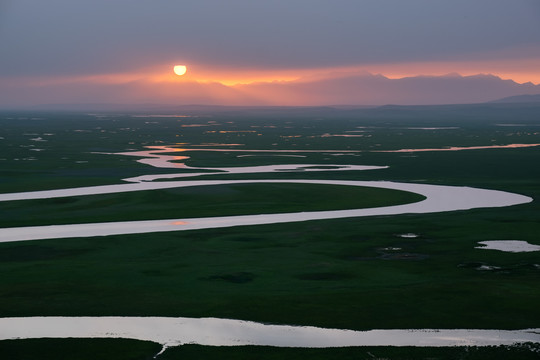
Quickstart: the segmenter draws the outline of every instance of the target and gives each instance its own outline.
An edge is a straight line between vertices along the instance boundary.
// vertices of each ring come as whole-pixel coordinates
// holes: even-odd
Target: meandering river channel
[[[123,179],[131,183],[124,184],[4,194],[0,194],[0,201],[6,201],[101,194],[195,186],[259,183],[294,183],[365,186],[414,192],[423,195],[426,199],[415,203],[384,207],[344,210],[197,218],[153,220],[8,228],[0,229],[0,242],[7,242],[63,238],[84,237],[215,228],[366,216],[428,213],[463,210],[486,207],[499,207],[523,204],[533,200],[529,197],[512,193],[467,187],[376,181],[302,180],[196,180],[151,182],[156,179],[203,176],[213,174],[206,171],[213,170],[226,174],[283,171],[338,171],[379,169],[385,167],[375,166],[302,164],[228,168],[195,168],[171,162],[188,158],[160,154],[178,150],[166,147],[156,147],[151,151],[120,153],[142,157],[141,162],[152,166],[197,169],[207,172],[140,176],[136,178]],[[504,345],[525,342],[540,342],[540,329],[508,330],[447,329],[410,329],[358,331],[277,325],[269,325],[239,320],[207,318],[121,317],[25,317],[21,318],[0,318],[0,339],[41,338],[93,337],[126,338],[155,341],[166,347],[189,343],[229,346],[236,345],[263,345],[289,347],[389,346],[423,346]]]

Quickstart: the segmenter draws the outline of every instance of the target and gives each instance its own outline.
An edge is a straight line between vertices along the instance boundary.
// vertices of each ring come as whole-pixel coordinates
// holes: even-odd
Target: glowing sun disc
[[[175,65],[173,71],[174,69],[175,74],[180,76],[185,74],[187,70],[187,67],[183,65]]]

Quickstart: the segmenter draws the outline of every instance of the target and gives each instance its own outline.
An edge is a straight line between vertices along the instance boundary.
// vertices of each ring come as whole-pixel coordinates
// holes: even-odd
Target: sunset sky
[[[268,1],[238,0],[98,0],[83,2],[68,0],[1,0],[0,5],[0,107],[58,103],[118,102],[123,103],[153,102],[158,103],[274,104],[280,100],[268,90],[254,92],[247,84],[258,82],[276,82],[292,84],[366,73],[380,74],[392,79],[421,75],[443,75],[454,72],[462,75],[491,74],[520,83],[540,84],[540,0],[407,0],[280,0]],[[187,65],[187,73],[182,76],[174,75],[173,65]],[[301,93],[295,93],[297,105],[324,101],[303,99]]]

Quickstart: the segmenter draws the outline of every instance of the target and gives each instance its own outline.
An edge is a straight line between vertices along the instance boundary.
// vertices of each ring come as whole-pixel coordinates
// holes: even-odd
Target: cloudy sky
[[[527,82],[540,83],[540,1],[536,0],[282,0],[265,1],[241,0],[97,0],[81,2],[70,0],[0,0],[0,106],[50,103],[119,101],[124,102],[152,101],[207,102],[226,103],[242,83],[315,79],[365,71],[393,78],[421,75],[441,75],[454,72],[464,75],[489,73],[521,83]],[[173,74],[172,67],[177,64],[185,64],[189,71],[182,77]]]

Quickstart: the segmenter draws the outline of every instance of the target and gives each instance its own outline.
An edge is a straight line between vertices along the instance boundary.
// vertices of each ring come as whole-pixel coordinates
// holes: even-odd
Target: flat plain
[[[277,172],[246,174],[211,173],[203,179],[299,179],[378,180],[474,187],[506,191],[532,197],[534,201],[523,205],[428,214],[408,214],[173,232],[1,243],[0,317],[47,316],[134,316],[211,317],[248,320],[266,323],[360,330],[379,329],[522,329],[540,327],[539,252],[514,253],[476,248],[482,240],[520,240],[540,246],[540,189],[539,146],[489,149],[489,145],[540,144],[540,107],[532,105],[494,105],[387,107],[354,110],[323,108],[289,109],[254,109],[166,114],[37,112],[0,112],[0,193],[7,193],[123,183],[122,179],[145,175],[200,172],[189,168],[155,168],[118,153],[144,150],[148,146],[171,146],[184,150],[169,154],[189,157],[176,162],[195,168],[214,168],[288,164],[389,166],[384,169],[356,171]],[[416,194],[387,190],[325,185],[275,184],[246,184],[4,202],[0,203],[0,228],[73,223],[327,210],[394,205],[421,200]],[[167,349],[158,359],[195,358],[375,358],[536,358],[539,344],[523,346],[492,348],[397,348],[289,349],[262,347],[217,348],[189,345]],[[0,353],[12,354],[11,359],[35,358],[30,349],[38,349],[41,358],[63,358],[61,347],[70,353],[96,345],[106,353],[99,358],[122,359],[149,359],[160,349],[156,344],[118,340],[39,340],[0,340]],[[487,148],[452,151],[413,151],[419,149],[481,147]]]

